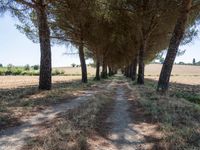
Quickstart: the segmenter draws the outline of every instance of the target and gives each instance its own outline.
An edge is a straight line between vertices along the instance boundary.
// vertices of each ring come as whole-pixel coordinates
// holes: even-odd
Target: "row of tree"
[[[144,74],[145,64],[153,60],[163,49],[168,49],[166,59],[165,59],[158,84],[158,91],[166,92],[168,88],[171,72],[178,49],[180,44],[185,44],[191,41],[193,37],[197,35],[197,31],[195,27],[198,22],[199,16],[200,0],[178,0],[174,1],[170,0],[112,0],[3,0],[0,4],[1,12],[8,10],[20,20],[21,24],[17,26],[20,31],[24,33],[32,40],[40,43],[41,58],[40,67],[40,77],[39,88],[45,90],[51,89],[51,44],[71,44],[78,48],[82,72],[82,82],[87,83],[87,67],[85,61],[85,56],[92,58],[96,64],[96,79],[100,81],[100,77],[105,78],[108,74],[107,67],[110,75],[116,72],[117,69],[123,69],[126,76],[131,77],[134,81],[137,77],[138,84],[144,84]],[[100,76],[100,66],[102,66],[102,72]],[[137,72],[138,65],[138,74]]]

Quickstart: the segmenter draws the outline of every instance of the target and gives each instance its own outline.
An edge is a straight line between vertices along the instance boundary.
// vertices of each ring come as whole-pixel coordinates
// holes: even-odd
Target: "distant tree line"
[[[158,55],[155,60],[152,61],[151,64],[163,64],[165,59],[164,60],[163,53],[162,53]],[[188,63],[181,61],[177,63],[176,62],[173,64],[180,65],[193,65],[200,66],[200,61],[196,62],[196,60],[194,57],[191,63]]]
[[[11,65],[13,64],[8,64],[5,68],[1,63],[0,66],[0,76],[13,75],[25,75],[38,76],[39,74],[39,67],[40,69],[39,65],[34,65],[32,66],[28,65],[28,64],[22,67]],[[56,69],[55,68],[52,72],[52,75],[64,75],[64,71],[60,71]]]

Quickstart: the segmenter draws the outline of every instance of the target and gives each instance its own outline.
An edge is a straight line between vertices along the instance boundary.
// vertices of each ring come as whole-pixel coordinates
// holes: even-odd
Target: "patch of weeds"
[[[191,102],[198,104],[200,104],[200,94],[193,93],[187,92],[181,91],[183,92],[177,91],[179,92],[175,92],[175,93],[171,95],[174,96],[175,96],[179,98],[183,98]]]
[[[171,83],[170,82],[169,96],[173,97],[182,98],[183,98],[193,103],[200,104],[200,87],[197,85],[195,86],[183,84]],[[155,81],[151,80],[147,80],[145,84],[146,87],[156,89],[157,83]]]

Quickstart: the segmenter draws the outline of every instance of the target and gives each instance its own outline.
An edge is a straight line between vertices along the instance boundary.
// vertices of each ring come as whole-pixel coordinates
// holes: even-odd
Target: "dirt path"
[[[116,147],[118,149],[130,150],[134,150],[138,148],[138,146],[141,142],[140,141],[137,137],[137,131],[133,129],[131,122],[131,118],[130,118],[128,110],[129,108],[129,104],[127,99],[125,96],[125,85],[121,85],[117,88],[116,93],[116,103],[114,109],[112,113],[108,119],[107,122],[113,124],[113,128],[112,128],[108,137]]]
[[[22,125],[15,127],[9,128],[5,130],[0,132],[0,150],[18,150],[25,144],[27,139],[38,135],[41,131],[40,132],[41,128],[39,125],[48,121],[50,121],[57,117],[57,115],[70,109],[76,108],[77,107],[88,100],[88,98],[92,96],[95,92],[87,92],[81,97],[79,97],[69,102],[64,103],[52,106],[52,107],[46,109],[34,116],[22,120],[24,123]]]
[[[141,143],[140,138],[141,140],[140,136],[136,130],[135,131],[128,111],[129,107],[130,107],[127,99],[125,93],[127,89],[127,84],[125,83],[118,83],[116,80],[114,84],[113,82],[111,86],[110,84],[110,88],[112,88],[116,87],[116,96],[115,105],[112,112],[106,121],[106,123],[111,125],[112,126],[106,139],[101,137],[95,137],[94,139],[90,140],[89,141],[91,150],[134,150],[139,148]]]
[[[106,136],[102,136],[102,135],[97,133],[90,138],[88,140],[90,150],[128,150],[149,149],[145,147],[150,143],[146,139],[146,133],[150,130],[154,133],[155,127],[155,125],[149,124],[144,121],[138,123],[134,120],[138,120],[135,117],[141,117],[137,115],[137,114],[133,117],[131,109],[132,109],[132,105],[131,105],[130,101],[132,101],[136,98],[129,99],[131,98],[129,98],[131,94],[135,95],[135,93],[131,93],[131,88],[128,83],[124,80],[123,81],[119,80],[115,80],[115,81],[110,87],[110,88],[114,88],[116,89],[115,100],[115,104],[112,109],[113,109],[108,117],[105,122],[106,126],[101,128],[107,128],[107,124],[109,126],[107,130],[109,130],[106,132],[108,132]]]

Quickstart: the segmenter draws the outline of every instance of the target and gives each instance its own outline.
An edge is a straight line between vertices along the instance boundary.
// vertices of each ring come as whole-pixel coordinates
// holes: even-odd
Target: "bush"
[[[64,75],[65,72],[64,71],[60,71],[56,69],[52,71],[52,75]]]
[[[1,69],[0,70],[0,76],[5,75],[5,70]]]
[[[1,69],[3,66],[1,63],[0,65]]]
[[[75,67],[77,65],[74,63],[70,65],[73,67]]]
[[[39,74],[39,66],[37,65],[36,64],[32,70],[29,65],[28,65],[24,67],[14,67],[13,65],[9,65],[9,66],[6,67],[8,68],[0,68],[0,76],[7,75],[21,75],[34,76],[38,76]],[[62,70],[63,71],[60,71],[57,69],[56,69],[52,71],[52,75],[63,75],[66,73]]]
[[[31,67],[34,69],[32,70],[39,70],[39,65],[35,65]]]
[[[59,75],[60,73],[60,71],[56,69],[57,70],[53,70],[52,75]]]
[[[33,76],[38,76],[39,75],[39,71],[32,70],[30,71],[24,71],[20,74],[22,75]]]
[[[12,73],[10,74],[15,75],[21,75],[23,71],[24,70],[18,68],[16,69],[11,70]]]
[[[30,71],[30,66],[28,64],[24,66],[24,70],[28,71],[29,69]]]
[[[28,74],[26,75],[37,76],[39,75],[39,71],[31,70],[33,71],[29,71],[27,72]]]
[[[12,75],[12,71],[10,70],[6,70],[5,73],[5,75]]]

